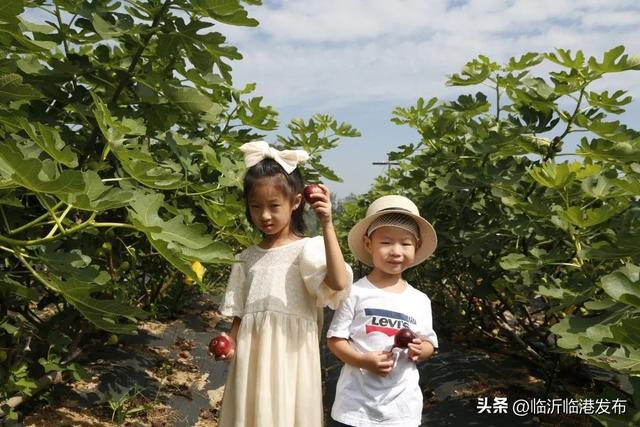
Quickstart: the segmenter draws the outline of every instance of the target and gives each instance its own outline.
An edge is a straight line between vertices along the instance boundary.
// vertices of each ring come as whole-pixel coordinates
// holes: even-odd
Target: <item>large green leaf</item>
[[[590,69],[599,73],[618,72],[630,70],[640,70],[640,56],[637,55],[630,57],[626,54],[623,54],[625,50],[624,46],[620,45],[604,53],[602,62],[598,62],[594,57],[590,58],[588,63]]]
[[[24,0],[3,0],[0,4],[0,21],[8,22],[12,21],[19,15],[23,12],[24,8]]]
[[[238,116],[243,124],[254,127],[258,129],[267,131],[274,130],[277,126],[277,120],[274,118],[278,115],[271,106],[261,106],[262,97],[254,97],[248,102],[243,102],[238,111]]]
[[[625,179],[617,179],[611,180],[612,183],[626,192],[631,195],[637,196],[640,195],[640,177],[627,176]]]
[[[581,139],[581,144],[575,154],[596,160],[614,161],[626,163],[631,162],[640,162],[640,136],[634,139],[622,142],[616,142],[600,138],[596,138],[590,141],[585,138]]]
[[[6,74],[4,75],[0,75],[0,103],[6,103],[13,100],[29,100],[41,98],[43,95],[31,86],[27,84],[22,84],[23,78],[16,74]]]
[[[115,26],[110,24],[102,18],[97,14],[93,14],[92,19],[92,23],[95,30],[100,36],[101,38],[106,40],[111,39],[115,39],[123,33],[124,31]]]
[[[631,346],[634,348],[640,348],[640,317],[634,317],[636,318],[622,320],[619,324],[613,325],[609,328],[614,338],[614,341],[623,345]]]
[[[55,242],[45,246],[38,259],[49,266],[47,271],[38,273],[41,282],[48,288],[61,295],[95,326],[106,331],[119,334],[136,334],[135,318],[145,318],[147,313],[137,308],[126,305],[114,299],[100,299],[95,296],[101,293],[111,292],[112,288],[107,285],[110,276],[105,271],[101,271],[95,266],[91,264],[91,258],[76,250],[69,252],[59,249],[60,242]],[[32,271],[33,267],[27,264]]]
[[[191,261],[198,261],[208,263],[227,263],[232,261],[233,254],[229,246],[222,242],[204,241],[208,236],[198,236],[180,221],[175,221],[168,225],[145,210],[142,206],[138,206],[140,212],[130,211],[133,224],[146,234],[150,243],[167,261],[184,274],[201,284],[201,278],[197,277],[191,266]],[[207,245],[196,249],[174,242],[167,241],[178,228],[186,229],[193,241],[186,241],[192,246]],[[151,203],[155,203],[154,196],[146,199]],[[145,221],[150,221],[156,225],[145,224]],[[181,238],[182,243],[186,240]]]
[[[248,18],[248,13],[242,6],[239,0],[191,0],[192,4],[207,13],[210,17],[227,24],[253,27],[258,25],[258,21],[252,18]]]
[[[166,221],[159,216],[159,211],[163,206],[163,194],[150,194],[145,196],[140,196],[130,202],[131,208],[129,214],[132,224],[147,235],[154,246],[173,264],[182,271],[190,271],[191,267],[185,260],[196,260],[209,263],[220,262],[230,262],[233,258],[233,254],[229,246],[223,243],[214,241],[209,234],[206,227],[201,224],[185,224],[183,216],[179,215]]]
[[[588,360],[593,364],[600,366],[606,369],[610,369],[634,375],[640,374],[640,351],[635,349],[624,346],[620,347],[608,346],[600,344],[584,338],[579,339],[581,349],[577,352],[579,356]]]
[[[545,57],[553,62],[566,67],[576,69],[581,67],[584,63],[585,58],[583,52],[579,49],[576,53],[575,58],[571,58],[571,50],[557,49],[555,53],[548,53],[544,54]]]
[[[604,91],[601,93],[593,92],[589,92],[587,96],[590,105],[601,108],[608,112],[616,114],[624,113],[625,110],[621,107],[632,102],[632,98],[630,95],[626,96],[627,92],[623,90],[617,90],[609,96],[609,91]]]
[[[531,176],[540,184],[546,187],[557,189],[567,186],[575,179],[575,173],[572,169],[569,164],[565,164],[548,163],[542,166],[532,168],[530,172]]]
[[[95,265],[91,265],[92,259],[87,255],[83,254],[80,250],[76,249],[66,252],[62,249],[60,241],[54,241],[42,247],[42,251],[38,256],[38,260],[47,265],[60,277],[68,278],[72,278],[82,282],[91,283],[99,285],[103,285],[107,283],[110,277],[106,271],[102,271]]]
[[[4,301],[11,301],[15,297],[29,301],[37,301],[38,297],[38,292],[31,288],[25,286],[10,277],[4,272],[0,272],[0,295]]]
[[[628,142],[640,136],[638,132],[628,129],[626,125],[622,124],[618,120],[612,121],[607,121],[601,118],[591,119],[579,113],[576,117],[575,122],[581,126],[589,130],[601,138],[617,143],[623,143]]]
[[[506,256],[505,256],[500,259],[500,265],[503,269],[508,270],[536,270],[541,265],[540,261],[533,259],[522,254],[512,253]]]
[[[447,85],[456,86],[461,86],[474,85],[482,83],[490,76],[491,72],[497,70],[499,66],[484,55],[479,55],[478,58],[467,63],[463,68],[461,74],[452,74],[447,82]]]
[[[515,71],[524,70],[540,63],[544,60],[544,56],[534,52],[530,52],[521,56],[517,61],[515,57],[510,58],[506,69],[510,71]]]
[[[487,112],[491,106],[487,101],[486,95],[478,91],[475,96],[469,95],[462,95],[458,97],[457,101],[451,102],[448,107],[453,110],[471,117]]]
[[[87,171],[82,173],[85,185],[83,191],[61,194],[60,198],[69,204],[80,209],[92,211],[102,211],[119,208],[128,205],[129,201],[135,196],[135,192],[114,187],[104,185],[98,174],[93,171]]]
[[[182,172],[182,167],[173,161],[167,160],[161,162],[155,159],[144,145],[131,142],[124,144],[113,144],[111,149],[120,162],[123,168],[132,178],[148,187],[159,189],[176,189],[184,186],[185,182],[185,177]]]
[[[180,107],[191,113],[206,113],[215,112],[219,113],[224,109],[221,105],[216,103],[196,89],[185,87],[177,87],[167,86],[163,91],[171,103]]]
[[[601,281],[603,290],[613,299],[640,308],[640,267],[632,264],[627,265],[610,274],[602,277]]]
[[[603,175],[597,175],[595,176],[591,176],[584,179],[581,184],[581,188],[588,196],[598,199],[606,199],[620,195],[616,190],[615,181],[610,179]]]
[[[574,349],[581,345],[581,339],[585,339],[592,342],[602,342],[611,341],[612,335],[610,327],[618,324],[625,316],[626,304],[617,304],[597,315],[586,317],[575,315],[575,314],[565,318],[551,327],[551,331],[555,333],[559,336],[558,344],[561,348],[570,349]]]
[[[18,147],[15,143],[5,142],[0,145],[0,175],[18,185],[39,193],[48,193],[62,195],[81,192],[85,189],[85,184],[82,172],[73,170],[67,170],[59,172],[50,160],[41,161],[34,158],[25,158],[25,147]]]
[[[466,190],[474,188],[481,183],[475,182],[465,181],[457,175],[453,174],[448,174],[442,176],[436,180],[436,186],[444,191],[451,192],[455,191]]]
[[[203,224],[188,225],[184,224],[182,216],[176,216],[167,221],[163,220],[159,215],[159,211],[162,207],[164,198],[162,194],[148,194],[150,195],[140,196],[130,202],[132,210],[129,211],[131,219],[139,230],[151,234],[153,238],[170,243],[174,242],[195,249],[201,249],[213,242],[206,232],[206,228]]]
[[[593,242],[590,246],[582,248],[578,255],[584,259],[608,259],[612,260],[640,256],[640,246],[636,243],[639,241],[640,237],[632,235],[628,236],[618,236],[614,243],[607,241],[601,241]]]
[[[71,147],[65,145],[60,136],[57,130],[48,127],[40,123],[34,124],[22,118],[19,122],[20,125],[31,139],[34,142],[50,155],[52,158],[68,167],[74,168],[78,166],[78,160],[77,156],[71,149]]]
[[[137,308],[125,305],[116,300],[102,299],[95,298],[91,295],[98,293],[104,289],[105,285],[83,282],[72,277],[63,278],[48,274],[44,276],[48,287],[61,295],[85,317],[98,328],[117,334],[137,334],[136,325],[130,322],[135,322],[137,318],[145,318],[147,313]],[[129,321],[125,323],[125,319]]]
[[[558,163],[548,162],[540,166],[532,167],[529,173],[538,183],[546,187],[557,189],[569,186],[575,179],[582,179],[593,175],[600,171],[601,167],[597,165],[583,165],[577,162],[567,163]]]
[[[613,200],[599,208],[587,209],[573,206],[565,209],[558,213],[561,218],[579,227],[583,228],[595,226],[608,220],[627,208],[628,204],[627,199],[619,199],[617,200]]]

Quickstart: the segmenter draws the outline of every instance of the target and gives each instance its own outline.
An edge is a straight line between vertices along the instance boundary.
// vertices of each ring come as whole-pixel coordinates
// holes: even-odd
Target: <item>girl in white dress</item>
[[[247,218],[262,233],[263,239],[259,244],[248,248],[236,256],[238,262],[233,266],[220,311],[223,315],[234,316],[229,336],[233,349],[222,358],[231,361],[222,404],[219,426],[302,427],[321,427],[323,422],[319,335],[322,319],[321,307],[327,305],[335,309],[340,300],[348,294],[352,279],[351,269],[344,261],[333,226],[329,189],[321,184],[322,193],[314,193],[310,205],[317,215],[323,235],[312,238],[304,237],[305,227],[303,216],[304,200],[302,196],[304,182],[297,164],[309,158],[304,150],[277,151],[261,140],[242,145],[248,169],[244,178],[244,194]]]

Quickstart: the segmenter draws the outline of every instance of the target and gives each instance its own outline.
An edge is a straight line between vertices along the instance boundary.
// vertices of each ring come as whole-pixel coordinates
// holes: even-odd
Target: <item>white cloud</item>
[[[416,133],[389,123],[393,107],[412,105],[418,97],[448,98],[463,93],[486,91],[485,87],[452,88],[445,86],[447,75],[458,72],[466,62],[482,54],[499,63],[530,51],[549,52],[557,48],[580,50],[601,60],[603,52],[623,43],[629,54],[640,54],[640,26],[629,24],[639,22],[640,6],[636,0],[490,0],[455,1],[435,0],[303,0],[280,1],[277,5],[267,0],[264,6],[250,9],[250,14],[261,22],[257,29],[223,28],[231,43],[238,46],[246,58],[233,66],[237,86],[250,81],[259,83],[256,92],[283,114],[283,122],[293,115],[306,117],[313,112],[332,113],[337,119],[349,121],[362,131],[363,137],[355,141],[349,140],[325,157],[325,162],[346,180],[344,184],[333,184],[333,188],[341,195],[364,192],[383,168],[372,166],[370,162],[384,160],[386,153],[401,144],[416,142]],[[594,86],[593,90],[609,88],[626,89],[634,96],[640,95],[640,80],[636,72],[610,75]],[[540,74],[547,72],[555,64],[545,63],[540,66]]]
[[[314,104],[323,109],[340,107],[370,101],[411,101],[428,91],[448,92],[443,84],[447,74],[457,72],[464,63],[482,53],[499,62],[528,51],[550,51],[556,48],[582,49],[587,55],[598,55],[618,44],[625,44],[631,53],[640,51],[640,27],[629,22],[639,22],[640,7],[635,1],[501,0],[480,0],[450,4],[443,0],[299,0],[282,2],[276,6],[267,1],[264,6],[250,9],[251,14],[261,22],[259,29],[223,29],[231,44],[237,44],[246,58],[234,66],[236,82],[257,81],[259,93],[278,108]]]

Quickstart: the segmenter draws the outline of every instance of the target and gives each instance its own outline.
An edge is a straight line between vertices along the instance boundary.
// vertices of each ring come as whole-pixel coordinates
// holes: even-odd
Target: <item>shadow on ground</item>
[[[84,354],[78,361],[91,374],[91,380],[57,385],[52,389],[50,404],[39,409],[25,419],[24,426],[41,426],[112,425],[111,420],[115,415],[121,418],[125,425],[174,426],[214,426],[226,376],[226,363],[216,361],[207,355],[207,344],[218,331],[228,331],[230,324],[216,315],[216,303],[205,297],[196,304],[193,309],[182,314],[180,319],[165,323],[155,322],[141,322],[138,335],[132,336],[121,336],[118,344],[113,346],[98,346]]]
[[[169,322],[142,322],[137,336],[123,337],[116,346],[101,346],[90,351],[79,360],[91,374],[91,380],[58,385],[54,388],[48,405],[41,405],[25,419],[24,426],[74,426],[97,427],[113,425],[111,418],[120,417],[123,425],[156,427],[215,426],[224,388],[227,366],[226,362],[217,362],[207,355],[206,346],[213,336],[230,328],[229,320],[217,316],[215,301],[209,297],[204,297],[189,311],[181,314],[180,319]],[[448,426],[462,427],[469,426],[498,427],[533,426],[567,426],[584,427],[593,425],[589,418],[554,418],[540,419],[530,416],[517,417],[511,411],[501,414],[480,413],[478,406],[479,398],[487,398],[490,406],[496,396],[506,397],[510,403],[519,398],[543,398],[544,383],[524,361],[516,357],[471,347],[466,343],[452,343],[442,339],[438,354],[420,366],[424,403],[422,425],[431,427]],[[329,415],[341,364],[328,351],[323,338],[322,351],[325,415],[327,427],[333,425]],[[327,311],[324,319],[331,319],[331,312]]]

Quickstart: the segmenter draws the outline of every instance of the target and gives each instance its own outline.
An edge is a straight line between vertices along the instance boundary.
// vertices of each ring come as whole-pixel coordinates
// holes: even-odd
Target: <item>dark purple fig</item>
[[[394,338],[394,347],[403,348],[407,348],[409,343],[413,342],[413,341],[417,336],[411,329],[407,328],[402,328],[397,331]]]

